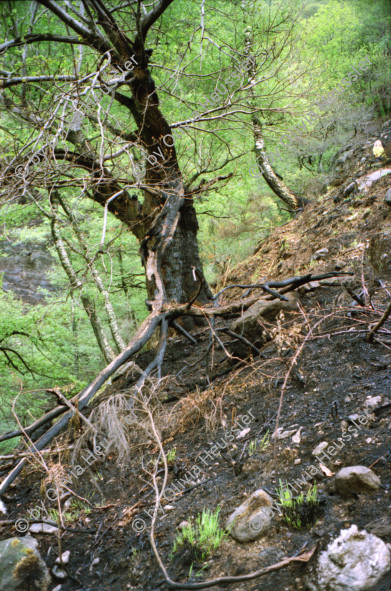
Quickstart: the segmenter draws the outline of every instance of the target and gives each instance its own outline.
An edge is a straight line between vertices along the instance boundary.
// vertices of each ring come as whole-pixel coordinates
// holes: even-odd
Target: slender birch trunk
[[[260,172],[265,181],[275,194],[292,210],[297,210],[299,206],[298,199],[294,194],[276,174],[267,156],[263,134],[262,124],[259,118],[253,113],[252,118],[255,157]],[[250,99],[253,107],[255,108],[255,96],[253,86],[255,82],[256,69],[257,69],[255,58],[252,53],[253,39],[251,26],[248,26],[245,31],[245,52],[248,58],[252,58],[248,61],[249,89]]]
[[[80,297],[84,309],[89,319],[99,347],[107,364],[115,358],[115,354],[109,344],[96,311],[94,302],[85,294],[81,293]],[[71,291],[82,287],[82,283],[78,279],[77,275],[73,268],[60,233],[58,226],[58,220],[56,214],[56,205],[53,203],[53,216],[51,222],[51,230],[53,239],[59,259],[63,268],[69,279]]]

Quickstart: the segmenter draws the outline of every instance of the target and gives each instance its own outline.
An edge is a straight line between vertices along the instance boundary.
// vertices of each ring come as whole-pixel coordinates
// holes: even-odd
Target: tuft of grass
[[[81,514],[87,515],[91,512],[91,508],[83,502],[77,499],[74,499],[71,504],[68,511],[63,512],[62,515],[64,523],[73,523],[77,521],[81,518]],[[57,509],[51,508],[47,511],[52,520],[58,522],[59,520],[59,513]]]
[[[256,450],[260,451],[264,451],[269,445],[270,441],[269,440],[269,429],[260,441],[255,439],[250,441],[248,453],[250,458],[253,454],[254,454]]]
[[[169,464],[173,463],[176,458],[177,451],[176,448],[172,448],[167,454],[167,463]]]
[[[279,503],[281,507],[284,520],[290,528],[301,529],[315,522],[319,512],[319,504],[318,493],[316,484],[310,487],[306,494],[301,493],[298,497],[293,497],[286,482],[285,487],[280,479],[279,481],[280,485],[276,490],[279,497]]]
[[[203,510],[202,514],[198,515],[195,521],[190,518],[189,525],[185,526],[178,534],[175,540],[170,558],[172,559],[175,553],[180,549],[184,547],[190,549],[195,559],[200,560],[206,560],[221,544],[228,535],[227,531],[219,526],[219,514],[221,509],[219,506],[213,514],[210,510]]]

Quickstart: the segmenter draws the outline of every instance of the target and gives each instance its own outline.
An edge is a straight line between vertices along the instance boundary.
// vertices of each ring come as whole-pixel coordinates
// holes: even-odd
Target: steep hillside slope
[[[154,532],[158,550],[171,577],[185,586],[225,575],[238,576],[258,570],[316,547],[309,564],[296,562],[252,580],[235,582],[231,585],[216,584],[213,589],[301,591],[321,552],[343,530],[354,524],[391,543],[391,321],[388,317],[369,343],[368,332],[383,316],[391,297],[391,162],[376,160],[372,152],[375,137],[342,151],[337,157],[338,179],[289,223],[275,230],[248,259],[237,266],[221,288],[234,284],[247,285],[304,274],[340,273],[335,276],[300,286],[297,311],[279,314],[275,319],[258,319],[263,339],[239,357],[232,353],[235,337],[229,334],[230,321],[217,318],[213,325],[215,337],[212,341],[209,325],[194,332],[195,344],[174,335],[169,339],[160,387],[150,386],[156,421],[168,458],[168,485],[171,494],[163,497]],[[168,588],[150,550],[148,536],[154,499],[150,473],[152,464],[159,460],[156,483],[162,484],[164,471],[159,449],[145,415],[136,407],[137,420],[128,426],[127,454],[117,466],[117,451],[124,444],[115,415],[138,378],[129,370],[96,397],[89,420],[97,420],[99,410],[97,441],[106,438],[110,444],[109,451],[88,464],[80,455],[75,461],[81,468],[68,486],[78,494],[78,507],[67,493],[61,501],[65,528],[61,534],[61,551],[71,550],[66,580],[55,579],[50,589],[65,591],[149,591]],[[300,481],[304,492],[316,483],[320,501],[317,511],[297,527],[275,514],[263,536],[243,544],[228,536],[207,561],[201,559],[190,545],[171,555],[178,527],[206,509],[221,507],[220,524],[249,496],[262,487],[275,501],[278,487]],[[14,522],[42,503],[52,519],[59,505],[43,494],[41,480],[49,478],[45,467],[35,467],[22,476],[3,499],[8,508],[1,538],[15,536]],[[353,466],[369,467],[380,479],[380,487],[352,490],[352,496],[342,494],[335,477],[339,470]],[[80,442],[81,428],[73,426],[46,458],[51,475],[63,470],[69,473],[72,453]],[[41,555],[51,568],[59,551],[53,534],[36,533]],[[258,291],[232,287],[221,295],[220,303],[244,302]],[[322,443],[326,451],[345,434],[344,444],[320,459],[323,468],[310,472],[316,461],[313,451]],[[154,357],[153,350],[139,353],[136,362],[144,370]],[[389,590],[389,579],[384,579],[375,591]],[[391,121],[384,125],[382,133],[391,132]],[[90,442],[83,454],[93,452]]]

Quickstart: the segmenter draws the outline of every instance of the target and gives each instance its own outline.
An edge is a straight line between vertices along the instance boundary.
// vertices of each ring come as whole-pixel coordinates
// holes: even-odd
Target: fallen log
[[[78,401],[78,409],[82,410],[101,387],[115,372],[122,365],[134,354],[140,350],[149,339],[157,327],[164,318],[165,314],[154,312],[142,324],[136,336],[124,351],[99,373],[95,380],[82,391],[79,398],[76,396],[70,401],[74,402]],[[32,455],[43,449],[67,426],[68,422],[77,411],[68,410],[64,416],[60,419],[34,444],[29,449]],[[23,469],[27,461],[27,458],[23,458],[3,481],[0,487],[0,495],[4,494],[9,487]]]

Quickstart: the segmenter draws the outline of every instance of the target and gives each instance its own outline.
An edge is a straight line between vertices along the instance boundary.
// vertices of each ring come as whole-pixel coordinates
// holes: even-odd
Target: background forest
[[[391,115],[389,58],[391,54],[390,0],[328,0],[299,2],[222,0],[201,1],[176,0],[149,33],[150,67],[162,111],[172,128],[179,127],[196,111],[210,113],[175,136],[178,158],[187,186],[198,182],[206,189],[194,199],[198,216],[200,253],[207,279],[213,289],[233,264],[246,257],[272,229],[290,219],[291,214],[257,173],[250,110],[255,109],[262,123],[265,146],[274,168],[296,195],[310,199],[330,181],[334,157],[342,145],[359,133],[369,120]],[[6,272],[11,259],[28,261],[37,286],[34,294],[23,293],[25,267],[14,268],[15,282],[5,281],[0,292],[0,431],[6,431],[16,424],[10,407],[18,394],[15,409],[21,422],[30,423],[51,401],[43,388],[60,386],[65,394],[74,395],[126,344],[147,314],[145,281],[136,238],[120,221],[93,201],[79,198],[81,176],[62,189],[54,221],[47,201],[19,194],[5,184],[1,187],[0,269]],[[0,170],[33,138],[32,123],[41,125],[50,120],[57,105],[63,110],[51,134],[60,148],[68,142],[58,121],[70,122],[67,133],[78,133],[78,114],[85,119],[83,128],[88,141],[117,175],[129,176],[128,138],[118,141],[118,129],[130,134],[134,125],[110,94],[99,93],[79,111],[77,105],[58,102],[65,85],[94,71],[96,57],[87,46],[61,44],[50,40],[7,47],[7,41],[27,35],[38,11],[30,2],[14,1],[0,3],[2,38],[0,72]],[[371,65],[325,107],[324,98],[366,58]],[[240,66],[245,57],[247,27],[251,27],[251,49],[259,68],[255,83]],[[42,34],[62,34],[63,29],[48,11],[40,10],[37,26]],[[136,147],[130,153],[139,172],[130,191],[138,195],[145,169],[145,154]],[[235,67],[241,72],[233,98],[215,90]],[[26,78],[48,74],[70,78],[57,85],[39,78],[28,83]],[[119,22],[127,16],[119,0],[108,2]],[[102,145],[100,127],[103,121],[110,133]],[[65,2],[69,10],[79,2]],[[7,85],[10,79],[20,78],[18,83]]]

